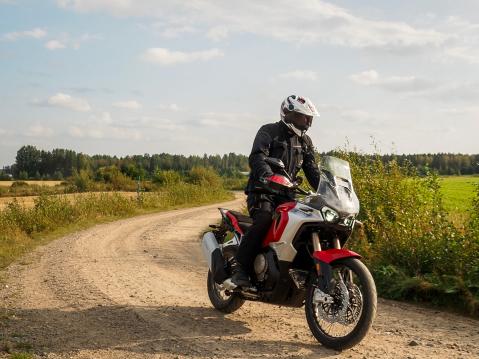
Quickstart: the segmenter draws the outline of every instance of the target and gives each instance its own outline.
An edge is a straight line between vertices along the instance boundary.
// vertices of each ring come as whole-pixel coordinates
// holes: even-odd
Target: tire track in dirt
[[[199,233],[220,218],[215,205],[201,207],[153,214],[102,225],[67,236],[37,250],[22,260],[25,264],[16,264],[9,267],[7,286],[0,291],[1,298],[10,318],[3,326],[3,334],[12,341],[32,345],[37,357],[60,358],[227,358],[233,357],[304,358],[338,357],[353,358],[424,358],[428,357],[461,358],[479,358],[479,321],[407,304],[380,300],[378,306],[378,316],[371,332],[361,344],[351,350],[341,353],[324,348],[315,341],[308,329],[302,308],[287,308],[258,303],[248,302],[237,312],[226,316],[216,311],[210,305],[206,290],[206,264],[202,258],[199,242]],[[245,199],[241,198],[220,206],[239,210]]]

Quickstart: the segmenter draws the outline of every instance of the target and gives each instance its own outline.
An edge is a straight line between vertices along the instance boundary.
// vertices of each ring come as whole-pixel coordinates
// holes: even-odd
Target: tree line
[[[55,149],[51,151],[39,150],[35,146],[27,145],[22,147],[17,151],[15,163],[0,170],[0,179],[51,179],[62,180],[82,171],[97,173],[101,168],[114,166],[118,168],[122,173],[131,178],[149,179],[159,170],[174,171],[185,174],[195,167],[210,167],[224,177],[239,177],[241,172],[249,172],[248,157],[244,155],[232,153],[221,155],[177,155],[168,153],[135,155],[121,157],[106,155],[89,155],[66,149]],[[479,154],[467,154],[437,153],[435,154],[424,154],[380,155],[381,160],[386,163],[394,159],[402,166],[409,164],[416,168],[420,175],[435,171],[440,175],[456,175],[479,174]],[[362,154],[366,157],[374,155]],[[323,153],[318,156],[330,153]]]
[[[210,167],[222,176],[231,177],[240,176],[240,172],[249,172],[247,156],[231,153],[222,155],[210,155],[204,154],[203,156],[193,155],[187,156],[164,153],[151,155],[149,154],[120,157],[107,155],[92,155],[92,156],[66,149],[55,149],[51,151],[39,150],[34,146],[28,145],[22,147],[17,151],[15,163],[0,170],[0,176],[4,179],[11,177],[18,179],[51,179],[62,180],[82,171],[87,171],[91,173],[98,173],[102,168],[111,167],[117,167],[123,174],[134,179],[138,178],[149,179],[159,170],[186,173],[196,167]]]

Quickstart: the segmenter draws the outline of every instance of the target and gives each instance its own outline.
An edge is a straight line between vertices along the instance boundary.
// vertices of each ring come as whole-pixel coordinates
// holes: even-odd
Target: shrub
[[[27,182],[23,181],[15,181],[11,184],[11,188],[18,188],[27,187],[30,185]]]
[[[157,170],[154,174],[152,179],[154,183],[156,183],[163,186],[169,186],[177,184],[181,182],[182,182],[181,176],[178,172],[171,170]]]
[[[102,181],[110,186],[106,189],[117,190],[129,190],[133,191],[136,187],[136,182],[121,172],[117,166],[109,166],[107,167],[102,167],[97,170],[95,177],[97,181]]]
[[[92,181],[90,176],[88,172],[86,170],[82,170],[78,171],[74,170],[73,175],[73,182],[79,192],[84,192],[88,190],[92,185]]]
[[[359,219],[365,223],[364,232],[356,234],[350,245],[363,254],[376,279],[379,293],[386,297],[397,299],[407,299],[427,301],[463,308],[472,313],[479,314],[478,295],[477,289],[479,285],[478,266],[479,250],[475,218],[472,214],[468,229],[463,233],[448,220],[448,215],[443,206],[438,177],[432,173],[420,178],[409,165],[400,166],[394,159],[384,164],[379,157],[370,158],[347,152],[339,152],[335,154],[349,161],[352,169],[354,186],[361,203]],[[479,213],[479,207],[472,212]]]
[[[188,182],[194,184],[203,186],[218,187],[222,186],[222,182],[221,178],[215,170],[211,168],[201,167],[193,167],[190,171],[188,175]]]
[[[22,206],[15,200],[0,211],[0,269],[4,267],[17,257],[37,244],[37,239],[43,235],[53,232],[60,228],[78,224],[95,222],[127,216],[149,210],[165,209],[185,205],[190,206],[230,199],[231,195],[220,187],[213,188],[185,183],[181,183],[172,187],[165,187],[159,192],[142,194],[142,201],[137,201],[135,197],[126,196],[119,193],[92,193],[78,194],[74,198],[65,196],[51,196],[43,195],[36,199],[33,208],[26,208]]]

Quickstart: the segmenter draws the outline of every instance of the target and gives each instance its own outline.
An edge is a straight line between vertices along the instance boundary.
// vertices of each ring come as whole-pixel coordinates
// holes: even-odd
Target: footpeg
[[[231,291],[238,287],[237,286],[237,285],[233,283],[231,278],[227,278],[223,283],[224,288]]]

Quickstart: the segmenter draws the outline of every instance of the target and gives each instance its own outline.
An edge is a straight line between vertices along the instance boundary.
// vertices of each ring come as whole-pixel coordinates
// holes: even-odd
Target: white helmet
[[[313,103],[308,98],[295,95],[290,95],[283,101],[281,105],[280,112],[281,120],[292,130],[299,136],[302,136],[305,131],[298,128],[292,123],[285,122],[285,115],[291,112],[296,112],[301,113],[308,116],[319,116],[319,113]]]

